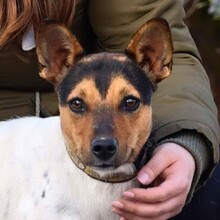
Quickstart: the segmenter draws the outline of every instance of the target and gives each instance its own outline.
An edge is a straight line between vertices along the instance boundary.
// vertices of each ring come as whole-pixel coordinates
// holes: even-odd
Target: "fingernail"
[[[137,177],[138,181],[143,184],[147,184],[149,180],[149,176],[145,173],[144,172],[140,172]]]
[[[123,217],[121,217],[120,220],[125,220],[125,218]]]
[[[115,201],[112,203],[112,207],[116,208],[123,209],[124,205],[120,202],[119,201]]]
[[[134,198],[134,193],[130,192],[124,192],[123,195],[124,196],[128,198]]]
[[[112,212],[117,212],[117,209],[113,207],[112,210]]]

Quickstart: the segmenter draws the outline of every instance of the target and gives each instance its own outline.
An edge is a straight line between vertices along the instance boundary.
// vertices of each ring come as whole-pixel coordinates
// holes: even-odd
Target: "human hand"
[[[142,168],[138,174],[137,178],[144,186],[153,183],[153,187],[144,189],[142,188],[134,188],[124,192],[122,197],[117,201],[113,202],[112,207],[112,211],[122,217],[119,220],[164,220],[172,217],[178,214],[182,209],[186,201],[188,193],[189,193],[195,170],[195,163],[194,159],[190,153],[182,147],[174,143],[164,143],[158,147],[150,161]]]

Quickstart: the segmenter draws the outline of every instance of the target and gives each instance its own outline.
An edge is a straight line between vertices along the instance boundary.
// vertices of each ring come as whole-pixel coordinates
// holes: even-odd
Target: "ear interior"
[[[172,64],[172,59],[173,47],[171,34],[168,23],[163,19],[156,18],[158,19],[153,19],[144,24],[136,33],[130,41],[126,50],[126,53],[134,59],[138,64],[146,73],[154,85],[163,79],[169,76],[171,72]]]
[[[83,50],[80,44],[75,37],[64,25],[56,23],[46,23],[41,26],[37,34],[36,43],[36,50],[38,57],[39,64],[41,69],[40,72],[40,76],[47,80],[55,85],[59,83],[67,72],[70,66],[74,64],[79,57],[83,55]]]

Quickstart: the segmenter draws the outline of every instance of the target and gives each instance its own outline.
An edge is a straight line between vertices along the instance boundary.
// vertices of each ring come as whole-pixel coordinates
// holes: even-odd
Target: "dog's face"
[[[73,161],[83,170],[99,179],[99,175],[104,175],[104,180],[108,179],[108,176],[124,172],[131,176],[135,171],[133,164],[147,140],[150,134],[152,125],[152,120],[151,97],[156,83],[169,75],[172,61],[172,48],[171,37],[168,26],[165,21],[156,19],[147,23],[134,35],[127,48],[125,54],[105,53],[94,54],[82,57],[83,50],[76,39],[64,26],[54,23],[43,25],[39,32],[37,40],[37,52],[40,63],[42,67],[41,76],[55,84],[59,99],[59,103],[61,123],[62,130],[66,141],[67,149]]]
[[[59,87],[60,113],[62,127],[71,152],[74,158],[78,159],[83,165],[93,167],[97,169],[115,168],[124,164],[134,162],[147,139],[151,130],[151,97],[153,88],[151,83],[142,70],[124,55],[110,54],[109,53],[92,55],[84,58],[74,65],[63,80]]]

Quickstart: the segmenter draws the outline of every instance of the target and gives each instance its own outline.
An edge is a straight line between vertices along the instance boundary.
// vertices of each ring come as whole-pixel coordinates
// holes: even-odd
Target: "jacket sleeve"
[[[174,46],[173,65],[173,70],[171,76],[161,82],[153,98],[153,131],[155,135],[155,139],[157,143],[169,139],[180,144],[189,150],[196,160],[196,167],[202,167],[200,174],[205,172],[206,174],[203,180],[207,179],[218,161],[219,155],[219,127],[217,119],[217,111],[211,91],[208,77],[201,63],[199,54],[187,27],[184,22],[185,13],[180,0],[138,0],[134,1],[120,0],[102,1],[104,0],[93,0],[88,2],[87,11],[90,24],[97,38],[97,45],[100,51],[123,52],[125,48],[134,33],[148,20],[155,17],[162,17],[166,19],[170,26],[172,34]],[[185,134],[185,131],[190,132],[190,136]],[[182,135],[175,135],[180,132],[183,132]],[[203,153],[200,154],[199,146]],[[194,135],[194,132],[200,136]]]

